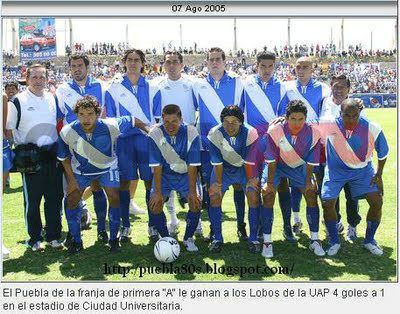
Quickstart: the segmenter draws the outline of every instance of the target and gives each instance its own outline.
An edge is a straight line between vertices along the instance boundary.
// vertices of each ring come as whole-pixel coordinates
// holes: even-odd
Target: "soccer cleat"
[[[40,241],[36,241],[31,247],[32,251],[43,251],[44,249]]]
[[[346,235],[346,239],[347,241],[352,243],[356,241],[357,239],[357,231],[356,227],[352,227],[351,225],[348,225],[347,233]]]
[[[273,256],[273,249],[272,242],[264,242],[263,244],[263,248],[261,254],[264,258],[272,258]]]
[[[176,224],[168,223],[167,227],[168,229],[169,235],[170,233],[171,237],[173,237],[177,234],[179,233],[179,227],[180,223],[178,220]]]
[[[69,255],[73,255],[83,250],[83,243],[81,242],[79,243],[72,240],[71,243],[70,247],[68,249],[68,253]]]
[[[63,247],[63,243],[59,240],[55,239],[57,240],[53,240],[50,242],[49,243],[52,248],[57,248],[62,249]]]
[[[104,230],[99,232],[98,231],[97,237],[98,241],[105,243],[108,243],[109,239],[107,232]]]
[[[344,230],[344,225],[342,221],[339,221],[337,224],[337,229],[338,233],[342,233]]]
[[[66,238],[63,243],[65,247],[69,248],[72,244],[73,240],[72,235],[71,236],[70,232],[68,232]]]
[[[130,201],[129,208],[129,214],[134,215],[142,215],[147,213],[148,212],[144,210],[139,207],[134,200],[135,199],[131,199]]]
[[[240,241],[247,241],[248,239],[248,237],[246,229],[246,223],[243,223],[239,225],[237,231],[237,235]]]
[[[321,243],[320,240],[312,240],[310,243],[309,247],[311,251],[312,251],[318,256],[324,256],[326,253],[323,248]]]
[[[194,234],[195,236],[204,237],[203,232],[202,224],[200,220],[199,223],[196,229]]]
[[[383,249],[378,245],[376,241],[375,241],[368,243],[364,243],[364,247],[370,252],[374,255],[378,255],[379,256],[383,255]]]
[[[248,246],[248,251],[253,254],[259,253],[260,251],[260,243],[257,241],[249,241]]]
[[[303,225],[303,224],[300,218],[297,221],[295,218],[295,221],[293,225],[293,232],[297,235],[301,232]]]
[[[129,236],[131,233],[131,228],[129,227],[122,227],[121,231],[120,232],[120,242],[123,243],[127,243],[129,240]]]
[[[86,213],[82,215],[80,225],[80,229],[83,230],[87,230],[89,229],[92,222],[92,217],[88,210]]]
[[[209,248],[210,252],[216,253],[220,253],[222,250],[222,244],[223,244],[222,242],[217,240],[213,240]]]
[[[183,243],[185,246],[185,247],[188,252],[197,252],[199,250],[197,246],[195,244],[193,238],[188,238],[188,239],[183,241]]]
[[[337,254],[341,246],[339,243],[335,243],[335,244],[329,246],[328,250],[326,252],[328,256],[333,256]]]
[[[120,252],[120,248],[118,239],[114,239],[116,240],[111,240],[109,241],[110,247],[110,252],[112,253],[116,253]]]
[[[10,251],[3,245],[5,244],[2,244],[2,259],[4,260],[9,259],[10,255]]]
[[[287,241],[295,243],[296,241],[297,243],[297,239],[294,235],[292,231],[292,230],[291,226],[286,226],[288,227],[284,227],[283,232],[283,236]]]
[[[154,228],[156,227],[149,227],[148,230],[150,240],[152,243],[156,243],[159,239],[159,235],[156,229]]]
[[[211,225],[210,226],[210,231],[208,236],[206,237],[204,237],[204,241],[208,242],[212,242],[214,238],[214,234],[212,230]]]

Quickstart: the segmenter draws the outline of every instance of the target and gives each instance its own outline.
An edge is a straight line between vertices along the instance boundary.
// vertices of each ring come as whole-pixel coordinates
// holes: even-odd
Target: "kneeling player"
[[[257,230],[259,214],[259,182],[258,175],[254,169],[258,137],[256,129],[243,124],[244,118],[243,113],[238,106],[228,106],[223,109],[220,116],[221,123],[210,130],[208,137],[210,144],[210,151],[211,163],[213,167],[211,178],[209,193],[211,204],[209,213],[211,224],[215,237],[210,246],[210,251],[219,253],[222,249],[223,238],[222,233],[222,210],[221,206],[223,197],[225,193],[231,185],[239,186],[245,191],[249,207],[249,224],[250,228],[249,247],[249,251],[253,253],[259,251],[259,244],[257,240]]]
[[[189,211],[186,219],[187,223],[183,242],[187,250],[192,252],[198,251],[198,247],[194,243],[193,237],[199,221],[201,210],[201,199],[196,189],[197,166],[200,166],[200,148],[199,135],[194,126],[182,124],[182,114],[178,105],[171,104],[164,107],[162,113],[162,124],[152,128],[149,134],[150,140],[150,166],[153,170],[153,185],[149,204],[150,210],[149,214],[154,222],[155,227],[162,237],[169,236],[165,215],[163,212],[163,205],[172,191],[176,191],[181,199],[186,198],[189,204]]]
[[[348,182],[351,194],[354,199],[366,198],[370,207],[367,216],[367,226],[364,247],[374,255],[382,255],[383,251],[374,240],[374,236],[379,225],[382,213],[383,193],[383,186],[382,175],[388,152],[388,145],[382,130],[378,125],[360,116],[360,109],[361,99],[347,99],[342,102],[340,117],[330,121],[321,121],[319,126],[323,141],[326,145],[326,164],[321,196],[325,222],[329,233],[329,244],[328,255],[335,255],[340,248],[336,220],[335,204],[341,189]],[[374,148],[377,152],[378,160],[378,167],[376,174],[372,165],[372,155]]]
[[[73,239],[69,249],[71,254],[81,251],[83,247],[80,231],[80,221],[81,211],[78,205],[84,190],[93,182],[99,183],[106,193],[109,204],[110,248],[113,252],[118,251],[119,243],[117,236],[120,223],[119,182],[119,175],[115,150],[115,141],[120,134],[130,130],[135,127],[145,130],[148,128],[141,121],[132,117],[124,117],[116,119],[99,119],[101,109],[96,98],[92,96],[86,96],[76,102],[73,109],[79,119],[65,126],[60,133],[58,149],[58,159],[62,161],[67,182],[67,201],[66,216],[68,227]]]
[[[288,105],[285,122],[270,127],[267,133],[267,144],[265,156],[266,162],[262,177],[262,195],[263,205],[261,208],[261,217],[263,226],[264,242],[262,254],[265,258],[269,258],[273,257],[272,241],[271,237],[273,220],[273,207],[275,199],[276,188],[280,182],[281,178],[287,178],[291,187],[299,188],[305,197],[307,205],[307,219],[309,224],[311,241],[309,247],[317,256],[324,256],[325,254],[319,239],[319,211],[317,201],[317,190],[312,178],[313,168],[319,165],[320,143],[320,135],[318,130],[306,122],[307,108],[303,102],[299,100],[291,100]]]

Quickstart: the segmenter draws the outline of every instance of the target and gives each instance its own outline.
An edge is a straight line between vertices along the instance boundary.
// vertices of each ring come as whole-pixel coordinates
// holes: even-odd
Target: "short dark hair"
[[[166,51],[164,54],[164,61],[166,60],[166,56],[169,55],[176,55],[178,58],[181,64],[182,62],[183,64],[183,57],[181,53],[177,51]]]
[[[87,55],[82,53],[75,53],[70,56],[68,61],[68,65],[71,66],[71,60],[77,60],[81,59],[83,60],[86,67],[90,64],[89,59]]]
[[[47,79],[48,77],[48,71],[45,65],[39,63],[35,63],[35,64],[30,65],[27,70],[26,73],[26,79],[29,79],[30,75],[32,70],[36,68],[41,68],[45,69],[45,74]]]
[[[6,82],[4,88],[7,89],[5,88],[10,87],[14,86],[18,91],[19,85],[18,87],[18,82],[14,80],[12,81],[10,81]]]
[[[212,47],[212,49],[211,47],[207,53],[207,60],[209,60],[209,54],[213,52],[219,52],[222,54],[222,58],[224,62],[226,58],[225,53],[226,52],[222,51],[224,50],[218,47]]]
[[[77,114],[79,113],[80,108],[88,109],[89,108],[93,108],[96,114],[100,114],[101,112],[101,108],[99,103],[96,97],[89,95],[91,96],[85,96],[77,101],[73,107],[73,112]]]
[[[293,100],[289,102],[288,105],[286,113],[286,117],[289,118],[289,116],[293,113],[301,112],[302,113],[306,116],[307,116],[307,108],[303,101],[299,100]]]
[[[340,74],[342,75],[333,75],[331,78],[330,85],[333,86],[334,82],[334,81],[341,80],[345,80],[348,88],[350,88],[351,85],[350,80],[345,74]]]
[[[229,105],[223,109],[220,115],[220,119],[223,124],[223,122],[224,118],[228,116],[233,116],[239,119],[239,120],[242,124],[244,121],[244,115],[242,111],[238,106],[234,105]]]
[[[125,63],[130,53],[134,53],[138,54],[140,58],[142,63],[143,63],[143,67],[141,68],[141,72],[142,74],[144,70],[144,66],[146,62],[145,55],[142,50],[132,48],[125,51],[123,57],[122,56],[123,70],[126,72],[127,69],[126,68]]]
[[[182,118],[182,115],[181,110],[179,106],[175,104],[169,104],[165,106],[162,111],[162,115],[167,115],[174,114],[178,116],[180,118]]]
[[[261,60],[272,60],[274,63],[276,59],[276,55],[272,52],[266,51],[262,51],[258,53],[256,59],[257,57],[257,63],[261,62]]]
[[[341,111],[343,112],[345,108],[351,106],[349,107],[354,107],[358,109],[359,109],[359,111],[363,110],[364,106],[363,102],[361,99],[357,98],[346,98],[341,104]]]

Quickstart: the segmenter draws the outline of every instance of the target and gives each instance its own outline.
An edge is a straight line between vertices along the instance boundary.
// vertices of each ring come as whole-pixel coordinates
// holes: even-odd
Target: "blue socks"
[[[281,209],[284,226],[285,227],[290,227],[291,225],[291,196],[289,191],[284,191],[286,192],[278,192],[278,196],[279,204]]]
[[[234,190],[234,201],[236,212],[237,219],[237,223],[238,227],[244,223],[245,209],[245,195],[243,189],[242,191],[238,191]]]
[[[186,217],[186,228],[184,238],[184,240],[187,240],[189,238],[193,237],[193,236],[198,224],[200,216],[200,211],[197,212],[189,210]]]
[[[250,230],[249,241],[257,241],[257,234],[259,222],[260,208],[261,207],[255,207],[257,208],[251,207],[249,207],[248,215],[249,227]]]
[[[156,214],[152,213],[152,218],[154,225],[154,226],[159,233],[161,237],[168,237],[169,235],[169,233],[167,227],[167,221],[164,212],[160,212],[162,213]]]
[[[121,190],[119,191],[120,201],[120,213],[122,220],[123,227],[130,227],[129,214],[130,193],[129,191],[130,190]]]
[[[121,214],[120,212],[120,208],[109,207],[108,218],[109,218],[110,238],[111,241],[116,239],[117,238],[118,230],[119,232]]]
[[[290,195],[291,193],[291,207],[294,213],[295,212],[299,212],[300,210],[300,205],[302,197],[302,193],[301,193],[300,189],[296,188],[297,187],[292,187],[291,190]]]
[[[318,232],[319,230],[319,211],[318,207],[306,207],[306,215],[309,226],[310,231],[313,232]]]
[[[272,233],[273,217],[273,208],[261,207],[261,217],[263,229],[263,234],[270,234]]]
[[[150,227],[154,227],[155,225],[154,221],[153,220],[153,216],[152,212],[151,212],[149,207],[149,203],[151,196],[151,192],[150,190],[146,190],[146,194],[145,197],[146,201],[146,205],[148,212],[148,216],[149,220],[148,221],[148,226]]]
[[[340,243],[338,233],[337,226],[337,221],[335,220],[333,221],[325,221],[326,226],[328,231],[329,239],[329,245],[339,244]]]
[[[69,232],[76,243],[81,243],[80,221],[81,219],[81,209],[78,205],[76,208],[66,208],[65,213],[66,211],[66,218],[68,225]]]
[[[373,221],[367,220],[367,225],[366,234],[364,242],[365,244],[374,242],[374,236],[378,227],[380,223],[380,221]]]
[[[217,207],[214,207],[210,205],[209,208],[209,215],[211,223],[211,226],[214,233],[214,239],[223,242],[222,231],[222,211],[221,206]]]
[[[106,219],[107,203],[106,196],[103,190],[99,190],[101,191],[93,191],[92,193],[93,195],[94,209],[96,213],[97,219],[97,230],[98,232],[107,230],[106,229]]]

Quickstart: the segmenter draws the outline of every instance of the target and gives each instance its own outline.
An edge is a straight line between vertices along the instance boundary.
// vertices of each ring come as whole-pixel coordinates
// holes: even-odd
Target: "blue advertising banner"
[[[377,94],[368,93],[364,94],[354,94],[350,95],[350,97],[355,98],[360,98],[363,102],[365,107],[368,108],[393,108],[397,107],[397,99],[396,94]]]
[[[56,41],[55,18],[19,18],[19,34],[20,56],[21,61],[49,60],[57,57]]]

